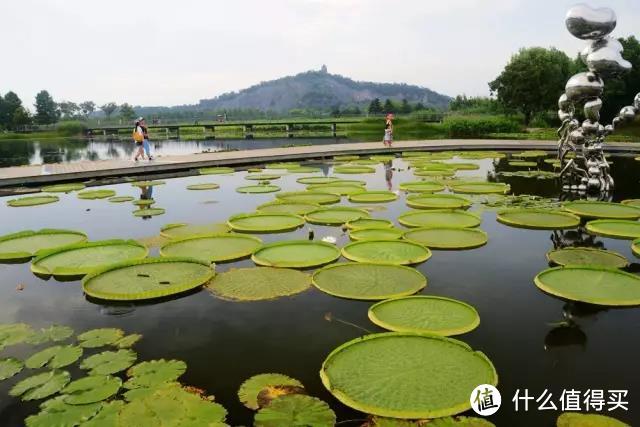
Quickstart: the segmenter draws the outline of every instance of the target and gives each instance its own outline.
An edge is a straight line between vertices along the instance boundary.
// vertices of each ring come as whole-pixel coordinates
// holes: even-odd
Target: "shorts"
[[[143,141],[135,141],[135,145],[139,147],[143,145]]]
[[[389,133],[385,132],[384,138],[383,141],[387,141],[389,142],[393,141],[393,137],[391,133]]]

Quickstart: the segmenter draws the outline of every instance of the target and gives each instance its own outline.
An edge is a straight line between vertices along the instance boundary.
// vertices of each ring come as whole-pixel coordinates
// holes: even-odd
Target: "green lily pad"
[[[616,203],[593,201],[576,201],[565,203],[563,206],[565,210],[581,217],[588,218],[613,219],[636,219],[640,218],[640,207],[636,207],[628,204],[625,205]]]
[[[307,177],[297,178],[296,182],[307,185],[322,184],[329,184],[340,180],[338,178],[326,176],[315,176],[313,177]]]
[[[336,415],[325,402],[319,399],[309,396],[296,394],[279,397],[271,402],[269,405],[259,410],[255,416],[254,423],[254,427],[280,427],[284,426],[293,427],[305,427],[309,426],[318,427],[331,427],[335,426],[336,420]]]
[[[449,166],[457,170],[478,170],[480,167],[480,165],[476,163],[447,163]]]
[[[99,402],[107,399],[116,394],[122,385],[121,378],[104,375],[92,375],[71,382],[60,392],[64,394],[64,402],[68,404],[77,405],[82,405]]]
[[[602,219],[600,220],[594,220],[587,223],[586,230],[591,233],[602,236],[618,239],[623,239],[630,240],[640,238],[640,222],[636,221],[628,220]]]
[[[464,152],[458,153],[458,157],[465,159],[495,159],[502,158],[506,157],[507,154],[494,151],[468,151]]]
[[[9,357],[0,359],[0,381],[11,378],[23,370],[24,366],[23,362],[13,357]]]
[[[351,165],[342,165],[334,167],[334,173],[339,174],[356,174],[375,173],[376,169],[372,167],[365,166]]]
[[[285,170],[290,173],[315,173],[323,171],[321,169],[317,167],[303,166],[295,166],[293,167],[289,167]]]
[[[190,258],[166,257],[124,262],[108,266],[85,277],[82,282],[82,288],[87,295],[99,299],[124,301],[154,299],[177,294],[197,288],[210,280],[215,274],[209,263]]]
[[[82,190],[86,188],[84,184],[80,183],[70,183],[66,184],[60,184],[41,187],[41,192],[61,193],[65,193]]]
[[[186,371],[186,363],[179,360],[170,360],[161,359],[142,362],[130,368],[127,374],[130,378],[125,382],[124,387],[128,389],[148,388],[162,384],[174,381]]]
[[[350,179],[337,179],[339,180],[333,182],[332,184],[337,185],[362,186],[360,187],[366,186],[367,182],[362,180]]]
[[[413,175],[420,177],[447,177],[454,176],[456,172],[454,169],[446,168],[448,169],[430,169],[432,170],[424,169],[414,169]]]
[[[399,216],[398,221],[403,225],[409,227],[434,227],[457,228],[468,228],[477,227],[481,222],[481,218],[471,213],[462,211],[442,210],[431,210],[429,211],[410,211]]]
[[[625,268],[628,264],[627,259],[622,255],[616,252],[611,251],[585,247],[569,247],[550,251],[546,254],[548,261],[561,266],[574,265],[597,265],[605,267],[620,268]]]
[[[301,203],[310,203],[322,205],[338,203],[340,200],[340,196],[333,194],[314,191],[301,191],[297,192],[290,192],[280,193],[275,196],[279,199],[286,202]]]
[[[406,265],[421,263],[427,260],[431,257],[431,251],[427,248],[419,244],[413,242],[394,240],[364,240],[350,243],[342,248],[342,255],[349,260],[360,262],[367,262],[383,264]]]
[[[232,174],[236,171],[233,168],[229,167],[211,167],[209,168],[202,168],[198,169],[199,174],[202,175],[209,175],[228,174]]]
[[[308,274],[289,269],[265,267],[249,268],[233,269],[216,276],[207,286],[213,293],[224,299],[243,301],[252,301],[272,299],[285,296],[295,295],[308,289],[312,281]]]
[[[214,190],[220,188],[219,184],[213,183],[202,183],[200,184],[196,184],[188,185],[187,188],[189,190]]]
[[[98,412],[88,421],[81,424],[82,427],[115,427],[118,425],[119,413],[125,405],[125,402],[118,400],[114,400],[102,403]],[[90,406],[92,405],[78,405],[79,407]]]
[[[631,206],[640,208],[640,199],[627,199],[620,202],[623,205]]]
[[[323,242],[299,240],[289,240],[266,244],[254,252],[251,259],[258,265],[273,267],[296,268],[310,268],[330,263],[336,260],[340,257],[340,249],[331,244]]]
[[[115,344],[118,348],[125,349],[130,348],[142,338],[142,334],[130,334],[126,336],[117,341]]]
[[[15,323],[11,324],[0,324],[0,351],[6,347],[22,343],[31,338],[35,333],[30,325],[22,323]]]
[[[407,205],[412,208],[419,209],[458,209],[470,207],[472,203],[469,199],[460,196],[448,194],[420,194],[407,197]]]
[[[451,190],[455,193],[472,194],[506,194],[510,189],[509,185],[502,183],[476,182],[468,182],[462,183],[454,184],[450,186]]]
[[[375,304],[369,308],[368,315],[370,320],[378,326],[392,331],[403,332],[425,333],[446,336],[463,334],[476,328],[480,322],[479,314],[472,306],[457,300],[441,297],[420,295],[389,299]]]
[[[228,232],[230,229],[228,225],[221,223],[199,224],[175,223],[166,225],[161,228],[160,235],[169,239],[178,239],[193,236],[207,234],[219,234]]]
[[[89,375],[109,375],[117,373],[127,369],[134,364],[137,358],[137,354],[133,351],[128,349],[123,349],[116,351],[104,351],[88,357],[81,362],[80,367],[81,368],[89,371]],[[120,340],[115,343],[116,345]]]
[[[132,212],[134,216],[139,217],[156,216],[161,215],[165,213],[165,209],[161,208],[148,208],[144,209],[139,209]]]
[[[302,383],[295,379],[282,374],[272,373],[254,375],[254,376],[242,383],[238,392],[238,398],[247,408],[255,410],[259,409],[258,398],[259,393],[268,387],[279,386],[288,386],[303,387]]]
[[[282,175],[276,174],[251,174],[253,175],[248,175],[244,177],[244,178],[248,180],[265,181],[270,181],[279,179],[283,176]]]
[[[224,234],[195,236],[173,240],[164,245],[160,249],[160,255],[164,257],[189,257],[210,262],[226,262],[241,259],[249,256],[263,243],[260,239],[250,235],[231,233]]]
[[[133,240],[107,240],[101,241],[84,243],[48,250],[39,251],[31,266],[31,271],[37,274],[48,276],[53,275],[57,277],[66,277],[81,276],[114,263],[130,260],[137,260],[145,258],[148,253],[147,247]]]
[[[329,354],[322,366],[320,374],[323,384],[336,398],[349,407],[370,414],[389,417],[414,419],[443,417],[458,414],[471,408],[469,395],[478,384],[497,385],[497,374],[492,364],[483,353],[472,350],[466,343],[450,338],[423,334],[391,332],[367,335],[343,344]],[[384,387],[372,387],[372,384],[384,384]]]
[[[59,197],[54,195],[43,195],[39,196],[30,196],[13,199],[6,201],[7,206],[14,207],[24,207],[40,205],[54,203],[59,201]]]
[[[80,346],[84,348],[96,348],[114,344],[124,336],[124,332],[120,329],[114,328],[100,328],[87,331],[77,336]]]
[[[254,185],[250,186],[242,186],[237,188],[236,191],[240,193],[255,194],[264,193],[268,193],[277,192],[281,190],[280,186],[272,185]]]
[[[266,164],[265,169],[282,169],[287,170],[285,169],[296,167],[301,167],[300,163],[292,162],[278,162],[274,163]]]
[[[36,353],[31,356],[25,361],[25,365],[27,368],[34,369],[41,368],[45,366],[51,369],[61,368],[69,365],[77,361],[83,355],[83,349],[80,347],[72,345],[68,345],[66,346],[55,346],[47,348]]]
[[[537,162],[522,161],[518,161],[516,160],[514,161],[510,161],[508,162],[509,166],[518,167],[537,167]]]
[[[437,182],[423,181],[414,181],[410,182],[401,183],[399,186],[400,189],[408,192],[427,193],[432,193],[442,191],[446,188],[443,184]]]
[[[428,420],[405,420],[393,418],[378,417],[374,416],[362,427],[424,427],[425,425],[429,425],[429,427],[497,427],[492,423],[482,418],[462,417],[447,417]]]
[[[37,252],[41,250],[57,248],[87,241],[87,237],[84,233],[70,230],[43,229],[38,231],[28,230],[16,233],[5,235],[0,237],[0,261],[14,261],[27,260],[33,257]]]
[[[382,203],[391,202],[396,200],[398,196],[394,192],[390,191],[365,191],[349,195],[349,201],[353,203]]]
[[[488,235],[484,231],[477,229],[445,227],[439,227],[437,228],[420,228],[409,230],[403,235],[406,240],[412,241],[433,249],[449,250],[462,249],[471,249],[480,247],[486,244],[488,240]]]
[[[349,236],[351,240],[355,241],[370,240],[395,240],[402,239],[404,232],[395,228],[366,228],[364,229],[356,229],[349,232]]]
[[[363,263],[340,263],[327,266],[315,272],[312,278],[313,285],[322,291],[331,295],[343,298],[362,300],[380,300],[395,297],[412,295],[424,288],[428,280],[417,270],[406,266]]]
[[[32,336],[27,339],[27,342],[31,344],[40,344],[51,341],[55,342],[62,341],[72,336],[75,330],[67,326],[55,325],[50,326],[39,330],[35,332]]]
[[[334,156],[333,159],[334,161],[345,162],[349,162],[355,160],[359,160],[360,158],[359,156],[355,155],[337,155],[339,156]]]
[[[564,299],[606,306],[627,306],[640,305],[640,277],[617,269],[608,268],[597,266],[567,266],[544,270],[535,277],[535,284],[542,290],[550,294]]]
[[[631,427],[630,425],[610,417],[598,414],[585,414],[573,412],[567,412],[560,415],[557,420],[557,427]]]
[[[108,200],[109,202],[114,203],[121,203],[133,201],[135,200],[135,198],[131,196],[117,196],[113,197],[110,197]]]
[[[92,200],[99,199],[103,199],[112,197],[116,195],[116,192],[113,190],[104,189],[102,190],[89,190],[78,193],[77,196],[80,199]]]
[[[303,217],[297,215],[287,214],[257,213],[251,214],[241,214],[230,217],[227,223],[234,231],[254,233],[274,233],[294,230],[304,225],[305,221]]]
[[[102,405],[98,403],[83,405],[72,405],[64,402],[64,396],[60,396],[43,402],[40,406],[41,412],[27,417],[25,421],[27,427],[71,427],[80,425],[85,426],[90,424],[83,423],[93,417],[100,409]]]
[[[139,181],[131,183],[132,186],[139,187],[147,187],[160,185],[164,185],[167,183],[166,182],[158,180],[149,180],[147,181]]]
[[[306,221],[313,224],[330,225],[340,225],[359,219],[368,217],[369,213],[364,210],[355,208],[340,206],[336,206],[337,207],[321,208],[309,213],[305,216]]]
[[[65,387],[70,380],[70,374],[66,371],[52,370],[31,376],[15,384],[9,391],[9,395],[16,397],[20,395],[23,401],[42,399],[52,395],[58,392]]]
[[[364,190],[364,186],[352,184],[331,183],[333,184],[310,185],[306,187],[308,191],[325,193],[334,194],[340,196],[346,196],[352,194],[361,192]]]
[[[573,214],[560,211],[554,211],[538,209],[515,209],[498,212],[497,221],[503,224],[514,227],[520,228],[549,230],[558,229],[568,229],[577,227],[580,223],[580,218]]]
[[[397,157],[396,156],[391,154],[389,155],[372,155],[368,158],[377,162],[381,162],[385,163],[393,160]]]
[[[319,208],[320,206],[319,204],[309,203],[276,201],[264,204],[257,207],[257,211],[261,213],[278,213],[285,214],[304,215]]]
[[[346,223],[347,228],[353,230],[378,228],[376,229],[385,228],[393,228],[393,223],[389,220],[385,219],[371,218],[360,218]]]
[[[519,153],[515,153],[511,156],[521,158],[530,158],[545,157],[549,154],[547,152],[540,150],[527,150],[529,151],[524,151]]]
[[[153,205],[155,202],[155,200],[153,199],[140,199],[133,201],[133,204],[140,207]]]

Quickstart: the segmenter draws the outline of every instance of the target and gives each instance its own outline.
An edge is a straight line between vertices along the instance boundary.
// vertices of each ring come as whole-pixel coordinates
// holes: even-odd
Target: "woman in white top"
[[[144,130],[140,124],[139,120],[135,120],[135,126],[133,134],[133,138],[137,149],[134,159],[137,162],[140,156],[144,161],[144,149],[143,145],[144,139]]]

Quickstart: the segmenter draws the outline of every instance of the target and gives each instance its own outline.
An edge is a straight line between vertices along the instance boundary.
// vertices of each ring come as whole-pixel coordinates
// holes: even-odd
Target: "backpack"
[[[133,140],[136,142],[142,142],[144,141],[144,137],[143,133],[138,133],[137,130],[138,127],[136,126],[133,131],[132,134]]]

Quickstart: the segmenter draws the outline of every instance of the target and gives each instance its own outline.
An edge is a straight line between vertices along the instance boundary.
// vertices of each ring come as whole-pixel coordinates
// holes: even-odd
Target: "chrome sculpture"
[[[572,76],[566,84],[565,92],[558,101],[559,110],[558,115],[562,123],[558,133],[559,138],[558,157],[563,167],[560,174],[563,181],[563,189],[584,192],[606,192],[613,189],[614,182],[610,174],[610,167],[603,152],[604,139],[623,121],[633,120],[640,111],[640,93],[634,98],[634,105],[624,107],[610,125],[603,126],[599,121],[602,104],[600,97],[604,90],[604,78],[616,76],[628,71],[632,68],[631,64],[622,57],[623,47],[618,40],[610,36],[617,23],[616,13],[610,8],[594,9],[587,5],[581,4],[573,7],[568,11],[565,22],[570,33],[579,39],[591,41],[589,45],[581,52],[581,58],[589,70]],[[581,124],[577,117],[580,106],[585,117]],[[567,157],[571,151],[575,154],[572,159]]]

